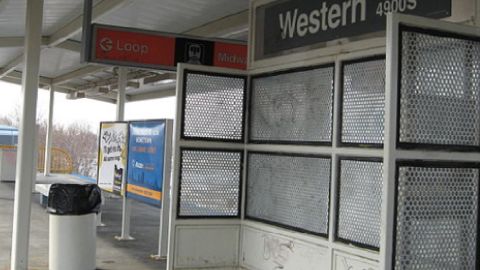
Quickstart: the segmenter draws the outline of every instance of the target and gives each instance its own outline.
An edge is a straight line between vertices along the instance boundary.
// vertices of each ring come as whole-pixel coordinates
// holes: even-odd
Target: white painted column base
[[[96,213],[91,214],[76,216],[66,216],[50,215],[49,220],[49,270],[96,270]]]
[[[127,82],[127,69],[124,67],[118,67],[118,93],[117,97],[116,118],[117,121],[124,121],[125,107],[126,94],[125,94]],[[130,236],[130,230],[131,208],[131,201],[127,199],[126,194],[125,193],[122,199],[122,227],[120,236],[115,236],[115,240],[116,239],[120,241],[130,241],[135,239]],[[123,184],[123,188],[126,189],[126,177],[124,169]]]
[[[106,223],[105,225],[102,221],[102,210],[100,210],[100,211],[97,215],[97,219],[96,226],[99,227],[106,227]],[[101,194],[101,199],[102,203],[101,204],[101,208],[103,208],[105,204],[106,204],[105,199],[103,192]]]
[[[124,196],[123,198],[122,209],[122,228],[121,235],[119,236],[115,236],[115,239],[119,241],[131,241],[136,239],[131,236],[130,235],[130,221],[131,205],[131,201],[129,200]]]

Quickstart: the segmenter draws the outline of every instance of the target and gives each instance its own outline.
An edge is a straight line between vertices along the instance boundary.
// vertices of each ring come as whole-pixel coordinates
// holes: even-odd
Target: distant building
[[[17,145],[18,139],[18,129],[14,127],[5,125],[0,125],[0,145]]]

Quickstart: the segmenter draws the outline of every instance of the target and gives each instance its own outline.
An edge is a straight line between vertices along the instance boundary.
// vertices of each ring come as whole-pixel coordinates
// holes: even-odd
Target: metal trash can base
[[[96,270],[96,213],[86,214],[87,215],[71,216],[49,215],[49,270]]]

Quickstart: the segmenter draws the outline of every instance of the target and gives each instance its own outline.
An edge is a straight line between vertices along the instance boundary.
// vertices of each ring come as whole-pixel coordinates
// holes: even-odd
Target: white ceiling
[[[67,23],[73,18],[81,14],[83,7],[83,1],[79,0],[45,0],[44,3],[43,26],[43,33],[47,35],[51,34],[63,25]],[[25,20],[26,0],[1,0],[0,5],[0,36],[23,36],[25,32]]]
[[[6,65],[6,64],[17,56],[23,53],[23,47],[3,47],[5,48],[0,48],[0,66],[2,66]]]
[[[160,0],[155,1],[147,0],[135,0],[101,18],[98,22],[108,24],[130,27],[177,33],[181,33],[231,14],[237,13],[248,8],[248,1],[244,0]]]
[[[40,75],[45,77],[54,78],[61,75],[72,71],[78,68],[80,63],[80,54],[76,52],[71,51],[60,48],[46,48],[41,52],[40,65]],[[23,66],[20,64],[16,70],[21,71],[23,70]]]

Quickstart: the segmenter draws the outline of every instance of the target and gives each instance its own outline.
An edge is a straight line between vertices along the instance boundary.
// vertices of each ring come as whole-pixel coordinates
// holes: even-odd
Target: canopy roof
[[[247,40],[248,32],[248,0],[94,0],[93,22],[126,27],[132,27],[164,32],[181,33],[195,36]],[[89,98],[111,102],[116,100],[117,75],[115,67],[80,63],[80,59],[83,1],[75,0],[44,0],[43,34],[40,69],[40,87],[44,88],[55,84],[55,90],[66,93],[72,98],[79,97],[76,93],[80,92]],[[0,80],[21,84],[21,74],[23,66],[26,0],[0,0]],[[175,74],[154,70],[128,69],[127,101],[133,101],[174,95]]]

